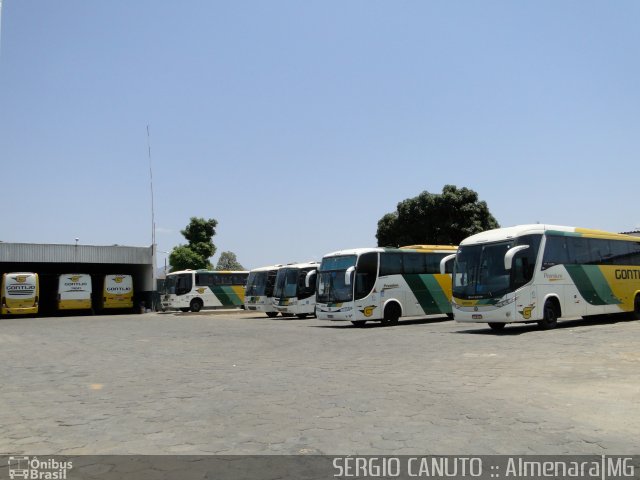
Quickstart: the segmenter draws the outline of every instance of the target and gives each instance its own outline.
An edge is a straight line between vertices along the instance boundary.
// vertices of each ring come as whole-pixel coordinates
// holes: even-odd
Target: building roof
[[[14,243],[0,242],[0,262],[15,263],[90,263],[97,264],[101,263],[110,264],[153,264],[152,247],[134,247],[114,245],[109,246],[51,244]]]

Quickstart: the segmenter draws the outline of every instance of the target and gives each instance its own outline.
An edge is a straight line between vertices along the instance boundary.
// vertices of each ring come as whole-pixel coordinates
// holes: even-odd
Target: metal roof
[[[152,247],[105,246],[81,245],[51,244],[5,243],[0,242],[0,262],[23,263],[89,263],[98,264],[102,263],[109,264],[153,264]]]

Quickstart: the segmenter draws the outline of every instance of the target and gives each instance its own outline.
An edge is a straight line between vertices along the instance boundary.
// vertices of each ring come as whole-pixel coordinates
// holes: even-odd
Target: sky
[[[173,247],[187,242],[180,233],[192,217],[215,218],[219,223],[214,241],[218,253],[231,250],[247,269],[278,263],[317,260],[330,251],[376,245],[377,221],[401,201],[427,191],[438,194],[446,184],[473,189],[502,226],[541,222],[621,232],[639,229],[640,114],[640,2],[632,1],[308,0],[152,0],[3,0],[0,36],[0,190],[5,206],[0,224],[0,242],[75,244],[150,246],[154,222],[159,266]]]

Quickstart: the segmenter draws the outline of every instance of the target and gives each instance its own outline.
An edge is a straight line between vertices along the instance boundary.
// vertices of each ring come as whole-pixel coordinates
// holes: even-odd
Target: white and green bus
[[[296,316],[299,318],[304,318],[309,315],[314,315],[316,307],[316,271],[319,265],[318,261],[302,263],[288,264],[283,266],[278,270],[275,282],[273,297],[273,307],[283,316]]]
[[[278,312],[273,303],[273,295],[276,277],[279,269],[283,265],[274,265],[252,269],[249,273],[245,293],[244,305],[246,310],[251,311],[263,312],[270,318],[276,317]]]
[[[164,289],[162,297],[162,306],[163,310],[176,309],[185,312],[198,312],[204,308],[242,308],[244,304],[244,293],[249,271],[213,271],[201,269],[202,270],[187,270],[168,273],[164,283]]]
[[[631,236],[573,227],[535,224],[496,229],[474,235],[462,241],[455,260],[453,280],[453,311],[456,322],[487,322],[492,329],[501,330],[507,323],[522,322],[537,322],[542,329],[554,328],[561,317],[578,317],[626,312],[640,319],[640,238]]]
[[[335,321],[349,321],[357,326],[364,326],[367,321],[378,321],[385,325],[396,324],[400,318],[410,316],[451,315],[451,273],[456,246],[417,245],[397,249],[376,247],[338,251],[325,255],[318,270],[316,303],[317,301],[317,318]]]

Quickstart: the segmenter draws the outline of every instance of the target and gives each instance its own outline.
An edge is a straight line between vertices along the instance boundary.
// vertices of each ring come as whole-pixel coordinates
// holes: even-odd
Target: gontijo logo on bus
[[[375,305],[369,305],[371,306],[364,307],[361,311],[365,317],[371,317],[373,314],[373,312],[376,307]]]
[[[129,277],[122,275],[118,275],[111,277],[111,280],[118,285],[109,285],[105,288],[108,293],[117,294],[129,293],[131,290],[131,285],[122,285],[124,279]]]
[[[84,277],[86,276],[83,275],[73,275],[66,277],[69,281],[68,282],[64,282],[64,286],[67,287],[83,287],[88,286],[88,282],[86,280],[81,282],[80,280]]]
[[[7,283],[6,288],[7,294],[11,296],[14,295],[20,295],[24,296],[33,294],[36,288],[35,284],[30,283],[30,284],[25,283],[29,277],[29,275],[18,275],[12,278],[18,283]]]
[[[535,304],[531,304],[531,305],[524,307],[522,311],[517,312],[520,313],[525,320],[530,319],[532,314],[532,312],[535,308]]]
[[[206,290],[206,287],[199,287],[201,288],[197,288],[196,291],[200,294],[204,294]]]

